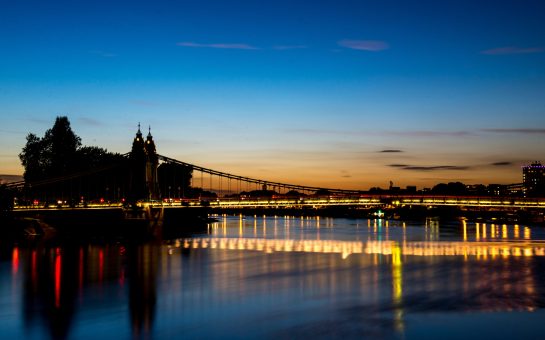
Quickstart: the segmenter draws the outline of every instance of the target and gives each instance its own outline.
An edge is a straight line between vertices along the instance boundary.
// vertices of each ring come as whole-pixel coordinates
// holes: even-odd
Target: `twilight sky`
[[[0,174],[23,174],[18,155],[29,131],[42,136],[58,115],[67,115],[84,145],[97,145],[117,152],[128,153],[138,123],[150,125],[160,154],[202,166],[246,176],[298,184],[359,189],[375,186],[402,185],[432,186],[436,182],[505,183],[521,182],[521,165],[534,160],[545,160],[545,1],[507,1],[283,1],[114,1],[35,1],[20,0],[1,3],[0,22]]]

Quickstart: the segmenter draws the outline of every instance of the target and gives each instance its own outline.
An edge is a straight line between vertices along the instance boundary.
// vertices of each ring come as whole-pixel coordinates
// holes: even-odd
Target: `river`
[[[535,226],[455,222],[443,223],[433,220],[419,222],[309,217],[263,217],[217,216],[218,222],[211,224],[205,232],[167,241],[133,242],[124,241],[62,242],[26,242],[0,241],[0,328],[3,339],[24,339],[61,338],[79,339],[116,338],[329,338],[333,337],[410,339],[509,338],[542,338],[545,300],[545,229]]]

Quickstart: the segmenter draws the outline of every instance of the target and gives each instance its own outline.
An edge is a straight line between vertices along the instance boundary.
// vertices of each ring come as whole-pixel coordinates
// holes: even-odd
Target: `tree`
[[[442,183],[437,184],[437,185],[432,188],[432,193],[438,195],[463,195],[467,194],[467,189],[466,185],[460,182],[449,182],[448,184]]]
[[[26,181],[30,182],[39,180],[50,177],[61,176],[77,170],[76,158],[76,154],[81,144],[81,138],[74,134],[70,126],[70,123],[67,117],[57,117],[52,128],[47,130],[43,138],[39,138],[35,134],[29,133],[26,144],[19,156],[22,163],[25,169],[24,177]]]
[[[25,181],[30,182],[42,179],[44,176],[44,172],[47,167],[46,161],[44,153],[44,149],[42,140],[33,133],[29,133],[26,138],[27,142],[25,146],[19,156],[23,166],[25,168],[24,177]]]
[[[126,188],[128,184],[127,173],[129,172],[126,158],[119,154],[109,152],[105,149],[93,146],[81,146],[81,139],[72,131],[68,117],[57,117],[52,128],[47,130],[42,138],[30,133],[27,137],[27,142],[19,156],[25,169],[24,176],[26,182],[30,184],[31,194],[35,197],[40,197],[48,199],[63,198],[74,200],[84,197],[90,199],[101,197],[120,198],[127,192]],[[61,178],[65,176],[69,177],[65,180],[48,182],[49,179]],[[79,174],[74,178],[66,175]]]
[[[5,185],[0,185],[0,216],[4,215],[5,213],[10,211],[13,209],[14,197],[13,192]]]
[[[75,161],[76,159],[76,153],[81,144],[81,138],[76,135],[72,130],[68,118],[64,116],[56,118],[54,125],[51,129],[47,130],[43,139],[43,146],[48,158],[51,162],[48,175],[51,176],[60,176],[74,171],[76,167]]]

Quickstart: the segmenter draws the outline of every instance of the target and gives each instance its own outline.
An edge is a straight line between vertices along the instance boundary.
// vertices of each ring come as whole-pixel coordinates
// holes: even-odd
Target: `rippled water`
[[[3,338],[124,338],[223,337],[298,338],[303,337],[458,338],[462,337],[535,338],[542,336],[545,300],[545,235],[543,228],[523,225],[503,225],[464,223],[439,224],[434,221],[419,224],[397,221],[286,217],[219,217],[219,222],[211,225],[205,233],[174,240],[145,243],[109,242],[85,244],[28,244],[0,241],[0,327]]]

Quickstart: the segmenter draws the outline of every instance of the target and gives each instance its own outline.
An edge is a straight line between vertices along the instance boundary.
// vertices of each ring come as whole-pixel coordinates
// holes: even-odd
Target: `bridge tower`
[[[151,127],[149,127],[148,133],[145,144],[145,149],[147,157],[146,166],[146,181],[151,200],[160,198],[158,178],[157,169],[158,171],[158,156],[156,152],[156,147],[151,134]]]
[[[138,130],[133,141],[130,157],[130,200],[133,202],[143,199],[157,199],[160,197],[157,174],[158,158],[154,141],[150,129],[145,141],[138,123]]]

